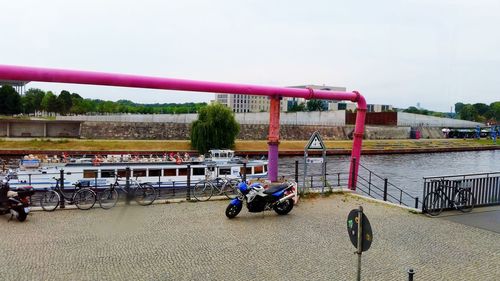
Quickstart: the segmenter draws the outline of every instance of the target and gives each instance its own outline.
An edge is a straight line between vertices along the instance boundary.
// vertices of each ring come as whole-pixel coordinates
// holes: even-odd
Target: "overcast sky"
[[[364,95],[369,103],[391,104],[397,107],[407,107],[419,103],[423,108],[448,112],[455,102],[474,103],[478,102],[489,103],[500,100],[500,0],[423,0],[333,1],[211,0],[204,1],[182,0],[175,1],[87,0],[18,0],[14,1],[0,0],[0,64],[5,64],[86,70],[217,81],[281,86],[311,84],[321,84],[346,87],[349,91],[358,90]],[[63,84],[31,83],[27,87],[37,87],[58,93],[63,89],[79,93],[82,97],[114,100],[127,99],[141,103],[164,102],[199,102],[214,99],[213,94]]]

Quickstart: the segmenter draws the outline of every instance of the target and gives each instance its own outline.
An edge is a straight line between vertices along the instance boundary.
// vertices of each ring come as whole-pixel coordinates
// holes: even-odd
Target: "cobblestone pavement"
[[[355,280],[357,257],[347,235],[346,218],[349,211],[361,204],[372,224],[374,239],[371,249],[363,254],[363,280],[407,280],[406,270],[410,267],[416,270],[415,280],[500,280],[500,234],[448,221],[410,213],[399,208],[366,201],[347,195],[333,195],[328,198],[310,199],[303,201],[286,216],[279,216],[272,212],[252,214],[244,210],[236,219],[230,220],[223,215],[228,201],[164,204],[145,207],[136,206],[115,208],[107,211],[98,208],[87,211],[72,210],[32,213],[24,224],[14,221],[7,222],[7,216],[0,218],[0,280]]]

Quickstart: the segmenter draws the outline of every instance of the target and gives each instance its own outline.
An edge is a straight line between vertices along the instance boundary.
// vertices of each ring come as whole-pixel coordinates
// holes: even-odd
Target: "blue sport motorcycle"
[[[260,212],[269,210],[273,210],[280,215],[286,215],[291,211],[298,198],[297,195],[297,185],[293,180],[279,185],[272,186],[267,189],[260,183],[254,183],[249,185],[245,182],[238,183],[238,197],[232,200],[226,209],[225,215],[230,219],[231,219],[237,216],[242,209],[244,201],[250,213],[251,212]]]

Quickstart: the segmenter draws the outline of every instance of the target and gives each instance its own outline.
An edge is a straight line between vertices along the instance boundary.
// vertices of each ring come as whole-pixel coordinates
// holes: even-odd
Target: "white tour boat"
[[[38,190],[54,186],[56,182],[54,178],[59,178],[62,170],[64,174],[64,188],[72,188],[77,183],[86,186],[101,188],[105,188],[114,183],[117,175],[124,182],[128,167],[130,171],[130,177],[141,182],[147,182],[159,187],[186,187],[189,164],[191,184],[203,179],[207,176],[213,177],[221,177],[236,178],[245,173],[248,178],[263,178],[267,176],[268,166],[267,160],[251,160],[235,157],[234,151],[225,149],[214,149],[205,157],[192,158],[187,155],[182,157],[178,154],[163,155],[163,157],[152,156],[148,157],[140,157],[128,155],[109,155],[105,157],[97,156],[93,158],[84,158],[61,160],[56,157],[52,158],[39,159],[32,157],[25,157],[21,162],[19,169],[11,172],[12,178],[10,183],[13,188],[29,185]]]

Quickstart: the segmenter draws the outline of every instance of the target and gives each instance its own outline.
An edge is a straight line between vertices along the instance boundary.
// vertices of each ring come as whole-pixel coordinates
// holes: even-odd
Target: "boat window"
[[[264,165],[264,173],[268,171],[268,169],[267,165]]]
[[[97,177],[97,170],[84,170],[83,173],[83,178],[93,178]]]
[[[126,169],[118,169],[117,173],[118,177],[125,178],[127,175]]]
[[[176,176],[176,169],[164,169],[163,172],[164,176]]]
[[[114,178],[115,176],[115,171],[114,169],[112,170],[101,170],[101,177],[104,178]]]
[[[220,155],[221,158],[227,158],[227,154],[224,152],[223,151]]]
[[[133,172],[133,177],[146,177],[146,169],[134,169]]]
[[[156,177],[161,176],[161,169],[149,169],[149,177]]]
[[[201,176],[205,175],[205,168],[193,168],[193,175],[196,176]]]
[[[214,157],[219,157],[219,153],[214,153]]]
[[[220,168],[219,171],[219,175],[231,175],[231,169],[229,168]]]
[[[259,173],[263,173],[263,168],[265,167],[261,166],[255,166],[254,168],[254,172],[255,174]]]
[[[187,168],[182,168],[178,169],[178,175],[181,176],[187,176]]]
[[[244,167],[240,167],[240,173],[243,174],[248,174],[246,175],[252,174],[252,169],[251,167],[247,167],[246,169],[246,173],[245,170],[245,168]]]

